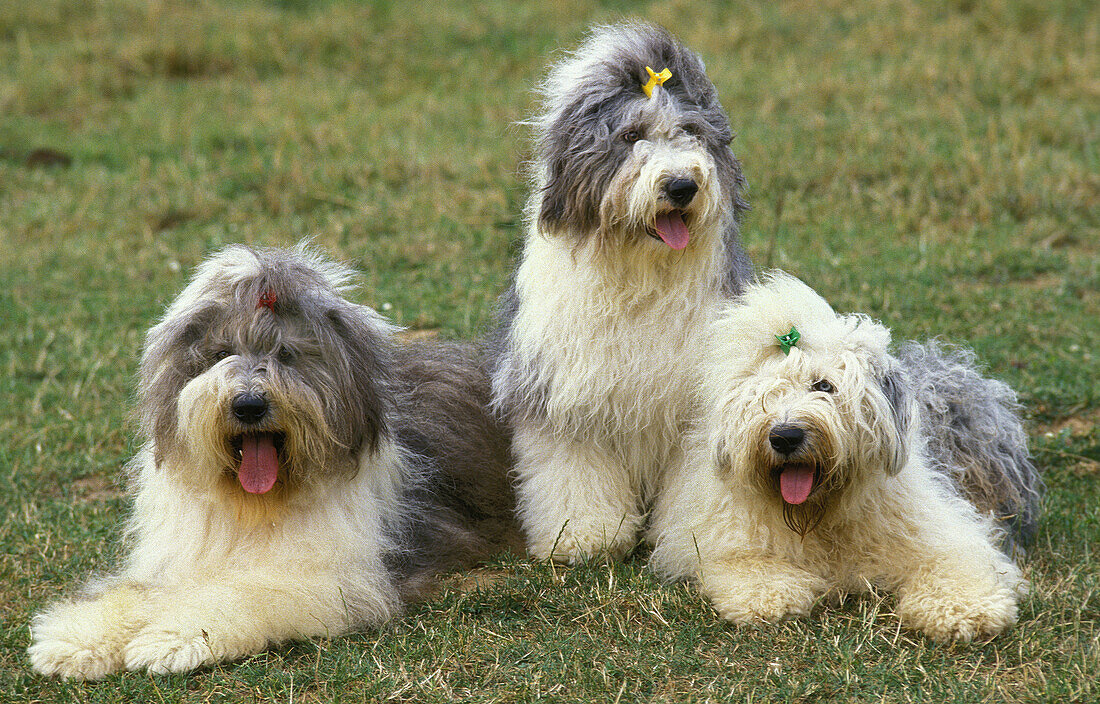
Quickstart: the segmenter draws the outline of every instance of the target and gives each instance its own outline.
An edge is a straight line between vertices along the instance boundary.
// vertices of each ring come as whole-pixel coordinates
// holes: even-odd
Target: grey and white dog
[[[508,477],[508,437],[488,410],[489,380],[472,351],[458,346],[406,347],[393,342],[392,329],[372,310],[344,298],[351,272],[302,246],[292,250],[263,250],[233,245],[203,263],[187,287],[148,334],[140,367],[140,421],[146,444],[130,465],[134,501],[123,564],[115,574],[91,581],[77,598],[56,603],[34,618],[29,656],[36,671],[65,677],[95,679],[121,669],[178,672],[250,654],[286,640],[338,634],[385,621],[424,590],[439,571],[470,564],[493,551],[520,546]]]
[[[650,565],[665,577],[692,580],[725,618],[738,623],[808,614],[822,596],[864,591],[872,584],[897,593],[896,613],[904,624],[941,640],[996,636],[1017,621],[1017,603],[1027,586],[1019,568],[999,547],[1005,532],[994,524],[1007,512],[1034,518],[1038,478],[1030,459],[1012,395],[1005,385],[979,377],[966,354],[911,343],[907,365],[891,354],[889,329],[863,315],[838,315],[825,300],[798,279],[774,271],[728,307],[712,328],[707,364],[700,376],[705,402],[685,439],[686,455],[668,472],[653,513],[650,535],[655,545]],[[954,396],[960,409],[928,416],[926,408]],[[956,438],[967,447],[943,449]],[[967,415],[974,427],[960,428]],[[996,421],[1004,428],[983,427]]]
[[[752,269],[739,243],[739,218],[746,209],[741,168],[730,147],[732,129],[699,57],[658,26],[629,23],[595,29],[582,46],[553,67],[541,88],[543,109],[533,120],[536,146],[524,252],[501,306],[493,378],[493,404],[513,425],[520,519],[533,555],[570,562],[596,555],[620,555],[634,546],[659,474],[676,453],[695,390],[701,334],[720,301],[739,291]]]

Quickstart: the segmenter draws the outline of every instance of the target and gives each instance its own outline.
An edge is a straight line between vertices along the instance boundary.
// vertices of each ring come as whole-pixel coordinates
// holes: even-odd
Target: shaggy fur
[[[964,495],[983,513],[995,516],[1004,529],[1004,549],[1011,555],[1023,556],[1036,535],[1044,484],[1031,459],[1015,393],[1007,384],[981,376],[972,351],[935,341],[925,343],[907,342],[899,348],[898,357],[910,380],[913,395],[920,405],[922,423],[921,432],[930,464],[934,469],[952,477]]]
[[[1026,587],[1017,566],[997,548],[998,531],[990,517],[981,515],[928,456],[919,387],[889,350],[889,330],[861,315],[837,316],[822,298],[796,279],[779,274],[752,288],[713,327],[704,379],[705,399],[700,420],[689,436],[686,457],[673,469],[654,509],[651,536],[655,544],[651,565],[666,578],[694,578],[722,616],[737,623],[807,614],[822,594],[863,590],[873,584],[898,593],[897,613],[904,624],[937,639],[968,639],[995,635],[1016,622],[1017,600]],[[794,325],[802,338],[786,356],[776,340]],[[988,447],[970,447],[970,454],[981,457]]]
[[[535,119],[536,154],[524,252],[501,306],[493,380],[493,405],[514,425],[520,519],[533,555],[571,562],[599,554],[620,555],[633,547],[660,472],[675,456],[695,386],[695,368],[702,332],[721,299],[738,292],[752,269],[739,245],[738,220],[745,207],[741,170],[729,146],[733,134],[700,58],[662,29],[640,23],[597,28],[582,47],[552,68],[542,88],[543,110]],[[671,79],[645,97],[646,67],[671,70]]]
[[[256,250],[234,245],[206,261],[147,337],[140,368],[140,421],[147,442],[130,466],[134,499],[124,563],[116,574],[92,581],[77,598],[56,603],[34,618],[29,653],[34,668],[44,674],[95,680],[120,669],[179,672],[253,653],[285,640],[332,635],[383,622],[424,589],[433,575],[517,542],[507,477],[507,437],[487,410],[488,378],[467,349],[394,349],[390,327],[371,310],[343,299],[350,272],[301,247],[295,250]]]

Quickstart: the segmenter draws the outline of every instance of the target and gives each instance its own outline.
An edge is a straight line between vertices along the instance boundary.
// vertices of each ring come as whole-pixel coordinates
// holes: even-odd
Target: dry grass
[[[1097,410],[1100,406],[1100,9],[1079,2],[706,2],[412,4],[242,0],[0,3],[0,383],[4,398],[0,424],[0,702],[196,701],[700,701],[1007,702],[1096,700],[1100,649],[1100,579],[1092,546],[1100,543]],[[1033,442],[1050,484],[1045,521],[1028,572],[1034,586],[1016,630],[988,644],[937,646],[898,628],[888,594],[820,606],[812,618],[759,629],[731,629],[686,587],[661,585],[644,570],[644,554],[627,563],[563,569],[508,558],[488,567],[489,583],[447,579],[443,593],[378,632],[292,646],[186,677],[116,676],[101,684],[67,685],[33,676],[24,658],[30,614],[109,562],[125,501],[118,492],[120,468],[134,449],[127,413],[141,336],[206,252],[229,242],[288,244],[306,236],[363,271],[361,299],[421,336],[472,337],[483,331],[510,269],[524,194],[525,134],[512,125],[531,109],[531,89],[555,49],[574,45],[588,23],[616,19],[623,10],[665,24],[703,54],[735,127],[754,207],[745,224],[745,242],[756,263],[783,267],[809,281],[841,310],[862,310],[882,319],[901,337],[940,336],[974,345],[992,373],[1019,389],[1034,425]]]

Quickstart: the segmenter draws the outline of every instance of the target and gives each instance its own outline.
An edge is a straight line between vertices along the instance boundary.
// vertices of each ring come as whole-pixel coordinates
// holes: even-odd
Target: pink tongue
[[[674,250],[681,250],[687,246],[690,236],[689,230],[683,220],[679,210],[674,210],[670,212],[658,215],[655,224],[655,229],[663,241]]]
[[[800,504],[806,501],[813,488],[814,476],[814,469],[812,465],[796,464],[786,466],[780,475],[780,489],[783,499],[789,504]]]
[[[254,494],[263,494],[270,490],[274,485],[278,477],[279,465],[278,455],[274,445],[272,434],[248,434],[242,437],[242,455],[238,478],[245,491]]]

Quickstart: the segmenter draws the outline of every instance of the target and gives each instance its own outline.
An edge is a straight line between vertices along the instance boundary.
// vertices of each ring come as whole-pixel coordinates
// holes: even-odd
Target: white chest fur
[[[719,297],[715,286],[705,281],[710,273],[685,266],[674,272],[653,270],[644,251],[617,267],[595,261],[596,255],[586,249],[574,250],[569,241],[536,235],[529,238],[525,256],[517,274],[517,292],[521,301],[512,332],[513,350],[536,370],[539,385],[548,390],[547,409],[550,422],[560,430],[610,435],[653,433],[667,437],[677,432],[688,403],[695,393],[697,365],[703,331]]]

